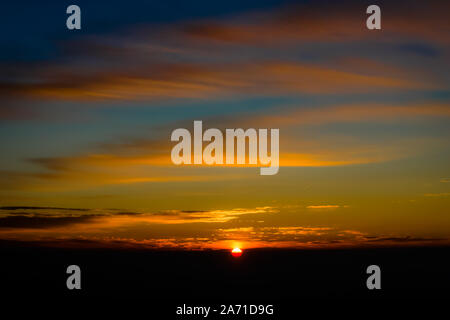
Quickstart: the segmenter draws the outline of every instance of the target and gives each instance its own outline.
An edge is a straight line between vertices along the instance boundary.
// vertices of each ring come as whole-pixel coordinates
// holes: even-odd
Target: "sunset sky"
[[[64,246],[134,246],[174,248],[332,247],[423,244],[449,244],[450,234],[450,35],[449,1],[378,1],[382,14],[382,31],[365,28],[367,1],[257,1],[124,1],[120,3],[77,1],[82,13],[82,30],[67,30],[65,11],[70,2],[9,3],[3,4],[0,59],[0,148],[0,239],[25,241]],[[175,166],[170,159],[172,130],[185,127],[192,132],[194,120],[203,120],[203,128],[280,128],[280,169],[277,175],[263,176],[255,166]]]

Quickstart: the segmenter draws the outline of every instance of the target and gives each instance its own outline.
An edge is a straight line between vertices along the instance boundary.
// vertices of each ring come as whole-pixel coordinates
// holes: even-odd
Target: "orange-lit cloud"
[[[28,241],[45,246],[82,247],[158,248],[195,249],[225,249],[237,246],[246,249],[250,248],[273,247],[308,248],[361,246],[408,245],[446,243],[447,239],[433,238],[415,238],[403,235],[373,235],[353,229],[344,229],[326,226],[257,226],[229,227],[230,223],[241,217],[249,216],[277,214],[277,209],[272,207],[243,208],[230,210],[222,209],[203,211],[188,210],[190,211],[172,210],[151,213],[147,212],[124,212],[115,210],[95,210],[63,208],[17,207],[1,207],[0,212],[0,239]],[[173,226],[180,223],[183,227],[181,234],[167,229],[157,234],[153,233],[165,225]]]
[[[261,95],[377,92],[381,90],[416,89],[436,89],[445,88],[444,79],[419,66],[407,68],[390,63],[376,61],[354,51],[350,58],[312,62],[292,59],[282,59],[277,55],[271,55],[270,50],[283,52],[295,46],[303,46],[313,43],[325,44],[346,43],[355,41],[385,44],[399,39],[429,42],[437,42],[440,50],[450,42],[446,13],[449,9],[449,5],[440,1],[435,1],[425,7],[386,5],[384,10],[390,13],[383,17],[383,33],[370,32],[364,26],[365,6],[353,3],[324,4],[318,3],[287,7],[269,12],[255,13],[211,21],[193,21],[172,25],[135,28],[119,34],[90,36],[63,44],[65,56],[52,62],[27,65],[5,65],[11,80],[0,85],[0,91],[6,98],[40,98],[54,100],[109,102],[119,100],[145,101],[228,97],[234,95]],[[16,112],[16,105],[12,104],[0,109],[0,117],[18,117],[29,113],[24,111]],[[241,60],[240,53],[246,51],[249,58]],[[266,56],[258,52],[269,49]],[[86,62],[87,57],[97,63]],[[408,10],[408,15],[404,16],[404,10]]]
[[[450,196],[450,193],[446,192],[442,193],[428,193],[423,196],[430,197],[446,197]]]
[[[442,87],[441,83],[410,78],[405,74],[401,76],[371,75],[357,73],[350,71],[340,71],[322,66],[301,63],[275,62],[257,62],[241,64],[233,63],[214,65],[181,65],[167,66],[167,69],[156,72],[134,74],[122,75],[109,72],[99,78],[87,75],[75,82],[67,82],[63,79],[56,78],[56,82],[12,86],[8,90],[13,93],[58,100],[153,100],[181,98],[189,99],[200,98],[215,98],[243,94],[261,94],[268,95],[310,93],[316,94],[327,93],[374,92],[381,89],[393,90],[398,89],[436,89]]]
[[[309,209],[336,209],[342,207],[339,205],[310,205],[306,207]]]
[[[68,226],[82,224],[86,224],[87,231],[90,228],[97,229],[101,228],[105,229],[121,226],[131,226],[135,224],[174,224],[197,223],[221,223],[228,222],[243,215],[266,214],[279,212],[277,208],[266,206],[264,207],[205,210],[167,210],[154,212],[140,211],[102,210],[67,208],[37,207],[0,207],[0,228],[11,229],[55,229],[62,227],[61,231]]]
[[[318,125],[332,123],[376,122],[386,121],[419,119],[425,117],[450,117],[450,105],[443,103],[431,103],[429,104],[391,105],[376,104],[354,105],[341,105],[323,108],[298,108],[282,113],[267,115],[262,115],[256,120],[258,123],[265,124],[271,123],[272,126],[309,125]]]
[[[416,104],[396,105],[373,104],[363,105],[342,105],[326,107],[292,107],[282,108],[270,115],[240,116],[223,119],[212,119],[204,123],[225,127],[241,127],[252,126],[281,128],[280,167],[308,167],[339,166],[385,162],[409,156],[431,148],[438,142],[429,139],[416,137],[397,139],[388,142],[376,143],[369,143],[355,137],[315,137],[301,140],[284,130],[298,126],[317,126],[332,123],[385,122],[425,121],[429,119],[446,118],[450,117],[450,107],[445,104]],[[248,173],[242,171],[220,174],[213,174],[209,171],[182,171],[170,161],[170,152],[172,145],[167,136],[126,140],[120,143],[104,143],[98,147],[102,150],[97,153],[81,153],[75,156],[34,158],[29,160],[37,167],[35,172],[5,172],[0,179],[0,186],[5,190],[19,189],[28,190],[69,190],[84,189],[94,186],[143,183],[206,181],[240,179]],[[170,127],[185,125],[189,127],[192,123],[166,124],[163,131],[170,132]],[[255,167],[261,164],[255,165],[231,165],[235,167]]]

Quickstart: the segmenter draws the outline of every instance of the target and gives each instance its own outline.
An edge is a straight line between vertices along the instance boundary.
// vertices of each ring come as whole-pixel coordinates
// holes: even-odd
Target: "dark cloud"
[[[12,210],[10,211],[17,210],[55,210],[74,211],[89,211],[89,209],[79,208],[69,208],[53,207],[49,207],[29,206],[2,206],[1,208],[0,206],[0,210]]]
[[[431,238],[413,237],[407,236],[405,237],[376,237],[370,238],[372,237],[367,237],[366,241],[369,242],[395,242],[399,243],[418,242],[425,242],[444,241],[449,239],[441,238]]]
[[[61,217],[51,217],[35,216],[17,215],[0,218],[0,228],[18,228],[22,229],[24,228],[41,229],[71,225],[81,223],[85,223],[90,221],[95,217],[91,215],[87,216]]]
[[[125,216],[134,216],[141,215],[144,214],[140,212],[126,211],[121,212],[123,211],[119,212],[115,212],[114,215]]]

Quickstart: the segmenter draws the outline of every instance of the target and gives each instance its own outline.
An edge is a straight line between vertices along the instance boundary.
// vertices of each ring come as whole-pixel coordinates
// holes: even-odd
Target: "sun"
[[[234,248],[233,250],[232,248],[231,254],[235,257],[240,257],[242,254],[242,250],[239,248]]]

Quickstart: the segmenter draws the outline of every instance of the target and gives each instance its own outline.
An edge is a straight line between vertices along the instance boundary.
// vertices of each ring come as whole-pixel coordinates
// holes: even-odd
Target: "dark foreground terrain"
[[[129,299],[145,299],[148,305],[156,308],[164,305],[191,304],[256,303],[283,304],[293,308],[300,302],[310,299],[332,299],[343,298],[373,300],[386,299],[449,299],[450,278],[449,247],[395,248],[330,250],[246,250],[240,258],[233,258],[228,251],[166,251],[99,249],[67,249],[38,247],[10,242],[0,242],[1,266],[3,301],[12,300],[42,299],[107,298],[124,300]],[[82,273],[82,290],[68,290],[66,286],[66,267],[73,264],[79,265]],[[366,285],[366,267],[372,264],[380,265],[382,290],[367,290]]]

